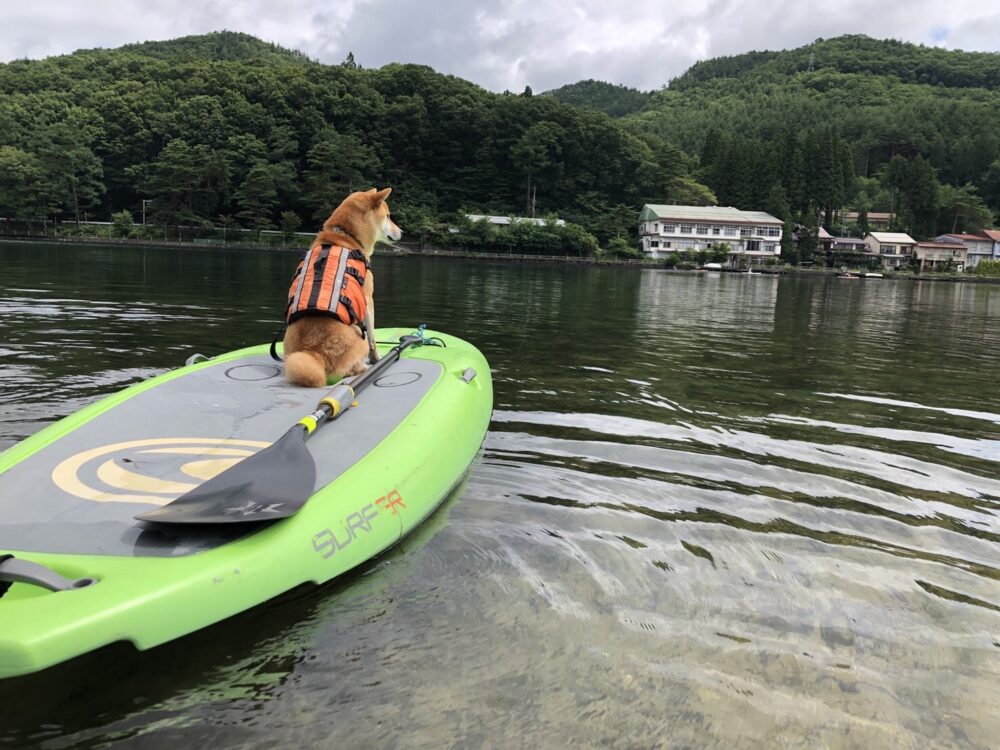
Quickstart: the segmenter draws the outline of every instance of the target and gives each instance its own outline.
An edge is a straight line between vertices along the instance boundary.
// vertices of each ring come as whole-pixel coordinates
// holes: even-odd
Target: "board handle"
[[[40,564],[25,560],[16,558],[12,555],[8,554],[0,556],[0,598],[4,595],[13,583],[25,583],[45,588],[52,592],[84,588],[96,582],[94,578],[83,578],[75,580],[71,580]]]

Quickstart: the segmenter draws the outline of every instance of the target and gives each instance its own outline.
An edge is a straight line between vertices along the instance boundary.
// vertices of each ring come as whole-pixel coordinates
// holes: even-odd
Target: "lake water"
[[[295,592],[233,620],[143,654],[124,647],[34,676],[0,683],[0,746],[85,747],[701,747],[996,747],[1000,742],[1000,286],[657,272],[375,256],[378,324],[410,327],[420,323],[467,338],[482,348],[494,369],[495,413],[481,456],[464,484],[433,518],[389,554],[328,586]],[[80,248],[0,245],[0,449],[124,386],[182,364],[193,351],[210,355],[271,339],[296,257],[282,253]]]

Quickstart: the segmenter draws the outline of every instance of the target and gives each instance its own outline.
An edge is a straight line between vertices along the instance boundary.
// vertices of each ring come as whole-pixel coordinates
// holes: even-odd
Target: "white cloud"
[[[866,0],[685,0],[630,0],[629,4],[604,0],[469,0],[457,3],[414,0],[206,0],[145,0],[141,2],[57,0],[22,5],[7,0],[0,7],[0,60],[68,53],[78,48],[105,47],[225,29],[242,31],[303,52],[326,63],[340,62],[351,50],[360,64],[374,68],[391,61],[420,63],[466,78],[493,90],[521,90],[526,84],[538,91],[590,77],[647,89],[656,89],[700,59],[760,49],[792,48],[845,33],[863,33],[949,48],[1000,51],[1000,11],[995,0],[909,0],[903,3],[873,5]]]

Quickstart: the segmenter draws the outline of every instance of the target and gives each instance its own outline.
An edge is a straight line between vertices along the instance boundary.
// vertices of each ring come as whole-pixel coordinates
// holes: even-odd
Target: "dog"
[[[391,243],[401,239],[402,231],[391,219],[387,199],[392,189],[372,190],[352,193],[338,206],[324,223],[293,278],[286,313],[287,328],[284,336],[285,378],[290,384],[309,387],[324,387],[330,378],[361,374],[367,369],[366,356],[373,364],[378,358],[374,335],[374,284],[369,262],[377,242]]]

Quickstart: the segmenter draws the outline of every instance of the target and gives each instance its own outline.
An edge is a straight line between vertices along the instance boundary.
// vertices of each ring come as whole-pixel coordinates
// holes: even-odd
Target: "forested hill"
[[[1000,54],[951,51],[859,36],[845,36],[782,52],[756,52],[700,62],[664,89],[654,93],[646,109],[625,119],[648,137],[661,138],[701,161],[697,176],[713,189],[722,205],[764,209],[806,224],[819,208],[828,227],[841,207],[894,212],[898,229],[924,237],[943,231],[975,231],[994,223],[1000,200]]]
[[[223,223],[266,228],[280,223],[310,229],[350,190],[388,184],[394,188],[393,209],[410,229],[460,211],[524,215],[531,198],[538,214],[556,213],[607,236],[613,227],[632,227],[641,203],[666,200],[704,203],[714,197],[689,176],[690,159],[658,137],[638,135],[604,113],[583,111],[548,97],[491,93],[469,82],[416,65],[389,65],[377,70],[362,70],[350,58],[342,64],[324,65],[241,34],[219,33],[0,65],[0,215],[28,220],[89,218],[107,220],[112,212],[130,209],[137,218],[146,199],[148,220],[165,224]]]
[[[0,217],[26,221],[100,219],[127,208],[157,224],[214,224],[312,229],[349,190],[391,184],[394,210],[410,232],[463,212],[504,214],[553,213],[583,225],[603,242],[618,232],[634,232],[637,211],[645,202],[729,205],[768,212],[814,229],[818,213],[832,232],[841,208],[893,212],[896,228],[924,238],[942,231],[975,231],[993,222],[1000,205],[1000,55],[948,51],[856,36],[836,38],[785,52],[757,52],[699,63],[666,88],[650,94],[589,80],[542,95],[495,93],[423,66],[395,64],[364,70],[351,59],[329,66],[246,35],[218,33],[0,65]]]
[[[649,100],[651,94],[628,87],[589,79],[544,92],[544,95],[553,97],[562,102],[585,109],[604,112],[612,116],[618,117],[640,111],[645,107]]]
[[[698,62],[681,76],[670,82],[670,89],[685,90],[704,82],[719,78],[751,78],[760,80],[792,77],[810,69],[848,74],[859,73],[879,77],[893,77],[900,82],[960,88],[1000,88],[1000,54],[943,50],[892,40],[878,40],[862,35],[846,35],[788,51],[755,51],[734,56],[724,56]]]
[[[303,53],[263,41],[247,34],[236,32],[216,32],[208,34],[182,37],[167,41],[150,41],[126,45],[120,48],[121,52],[175,62],[188,62],[200,60],[269,63],[287,63],[304,62],[310,59]]]

